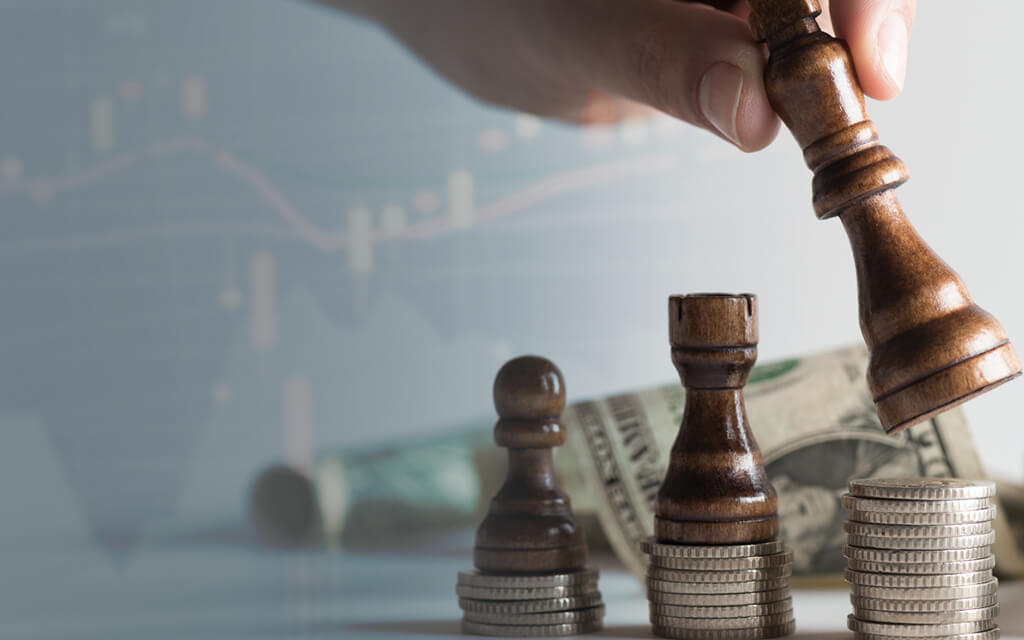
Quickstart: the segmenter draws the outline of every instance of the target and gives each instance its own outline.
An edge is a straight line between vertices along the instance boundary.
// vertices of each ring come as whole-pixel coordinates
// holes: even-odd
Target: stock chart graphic
[[[319,3],[296,0],[0,0],[0,363],[0,563],[0,637],[239,637],[294,636],[286,621],[329,622],[347,602],[363,616],[391,615],[359,590],[358,577],[402,568],[396,558],[344,565],[326,554],[273,552],[256,540],[246,517],[246,498],[255,475],[273,463],[304,467],[323,452],[407,443],[461,425],[493,422],[491,383],[502,362],[527,352],[548,357],[564,372],[570,402],[675,380],[666,339],[666,296],[697,291],[754,291],[760,296],[761,362],[858,342],[856,283],[846,238],[835,225],[813,221],[807,171],[787,134],[766,151],[744,155],[709,133],[663,116],[587,129],[481,104],[451,86],[382,29]],[[968,44],[950,48],[936,26],[915,32],[916,45],[930,56],[891,112],[872,104],[875,120],[927,190],[910,184],[900,193],[927,235],[1015,336],[1024,308],[1004,293],[1006,256],[1017,252],[1018,231],[986,235],[985,246],[963,242],[964,220],[1009,210],[1015,182],[1020,84],[987,78],[972,54],[1017,61],[1016,40],[989,35],[1020,22],[1009,19],[961,34]],[[1002,428],[1014,413],[1013,395],[993,395],[967,409],[980,452],[1016,475],[1024,431]],[[952,10],[935,6],[921,20],[961,20]],[[949,92],[948,77],[963,78],[972,91]],[[435,585],[454,609],[447,573]],[[309,637],[339,637],[328,623]],[[977,118],[980,95],[993,117]]]
[[[46,459],[51,474],[31,503],[71,502],[77,530],[111,558],[125,560],[146,538],[241,521],[245,487],[260,466],[281,458],[301,465],[315,449],[441,426],[489,411],[488,378],[501,361],[524,349],[561,351],[586,372],[595,356],[630,357],[630,335],[616,316],[573,327],[602,288],[625,274],[651,269],[633,250],[649,240],[660,212],[637,204],[665,200],[687,180],[664,180],[679,169],[679,141],[716,155],[712,141],[667,118],[585,130],[477,105],[436,77],[374,27],[331,10],[302,3],[105,2],[89,6],[60,2],[8,2],[4,6],[2,78],[9,105],[0,116],[0,202],[8,230],[0,241],[5,303],[0,313],[4,361],[0,409],[13,426],[6,433]],[[66,522],[41,537],[31,527],[6,533],[21,544],[71,535]]]

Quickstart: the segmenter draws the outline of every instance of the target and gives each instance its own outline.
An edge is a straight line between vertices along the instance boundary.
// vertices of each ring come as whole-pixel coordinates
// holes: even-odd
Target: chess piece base
[[[679,544],[738,544],[762,542],[774,539],[779,535],[779,528],[777,514],[768,517],[733,521],[677,521],[655,516],[655,536],[659,542]]]
[[[879,417],[887,432],[891,434],[950,409],[1021,375],[1021,366],[1013,346],[1007,341],[984,353],[962,360],[875,400]],[[936,403],[936,398],[945,398],[943,402]]]
[[[552,573],[585,568],[587,561],[587,545],[573,547],[564,547],[545,549],[493,549],[478,547],[474,548],[473,559],[475,567],[482,571],[502,573]]]

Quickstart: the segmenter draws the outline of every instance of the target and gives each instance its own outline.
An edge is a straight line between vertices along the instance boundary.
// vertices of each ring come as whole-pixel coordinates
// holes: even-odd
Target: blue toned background
[[[479,105],[453,90],[375,28],[315,5],[281,0],[0,1],[0,275],[0,567],[0,626],[6,637],[138,633],[151,618],[95,614],[102,605],[146,609],[164,593],[139,587],[157,572],[163,589],[222,594],[224,574],[246,581],[244,494],[254,474],[269,462],[307,460],[313,451],[411,437],[490,414],[490,383],[503,360],[524,352],[542,353],[562,366],[572,399],[672,380],[666,344],[665,296],[693,290],[753,291],[761,295],[762,360],[859,341],[853,264],[839,223],[816,221],[810,209],[809,174],[787,132],[763,154],[743,155],[708,134],[662,118],[585,131]],[[1023,221],[1020,204],[1024,56],[1016,42],[1024,4],[1002,2],[997,13],[960,14],[959,3],[922,3],[914,34],[906,93],[893,103],[870,105],[884,141],[909,164],[913,180],[899,192],[911,219],[1020,344],[1024,339],[1024,301],[1018,291]],[[1012,386],[974,401],[966,409],[982,455],[992,473],[1023,479],[1022,389]],[[197,561],[174,550],[204,544],[223,550]],[[317,559],[280,567],[283,585]],[[224,612],[189,617],[197,630]]]

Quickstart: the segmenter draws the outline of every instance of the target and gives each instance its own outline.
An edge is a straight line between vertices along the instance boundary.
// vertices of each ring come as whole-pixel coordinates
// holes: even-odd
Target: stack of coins
[[[467,634],[514,637],[565,636],[601,630],[605,610],[597,584],[598,572],[595,568],[578,571],[538,575],[501,575],[476,571],[459,572],[456,591],[463,614],[462,631]]]
[[[785,549],[780,540],[750,544],[720,545],[687,545],[658,543],[652,538],[642,543],[642,550],[650,556],[646,582],[653,632],[660,637],[700,640],[722,639],[737,640],[772,638],[792,634],[795,629],[788,578],[791,574],[792,552]]]
[[[923,479],[869,479],[852,481],[842,503],[849,511],[849,519],[844,525],[848,539],[843,551],[849,562],[844,576],[852,586],[853,614],[848,617],[848,625],[858,639],[943,637],[988,640],[998,638],[997,580],[992,575],[995,560],[990,547],[994,540],[992,525],[996,509],[990,498],[995,494],[994,483],[948,479],[929,478]]]

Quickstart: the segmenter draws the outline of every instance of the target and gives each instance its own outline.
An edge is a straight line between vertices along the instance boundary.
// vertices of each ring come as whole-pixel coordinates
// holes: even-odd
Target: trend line
[[[180,137],[154,143],[145,149],[145,155],[154,158],[183,153],[197,153],[209,157],[221,171],[240,180],[260,198],[299,238],[320,251],[333,252],[349,249],[350,241],[345,231],[323,229],[317,226],[292,204],[284,194],[258,169],[249,165],[230,152],[216,149],[206,140],[196,137]],[[473,221],[484,222],[495,220],[526,209],[560,194],[636,174],[667,170],[677,165],[677,159],[668,153],[638,157],[560,172],[526,186],[492,203],[476,207],[473,212]],[[104,161],[83,170],[64,176],[0,181],[0,196],[16,193],[27,193],[38,202],[46,202],[62,193],[84,187],[139,165],[139,154],[129,152]],[[375,245],[401,238],[423,238],[461,230],[448,217],[440,216],[405,226],[397,235],[377,228],[370,238]],[[112,231],[90,235],[87,245],[114,243],[148,235],[145,231]],[[158,228],[162,233],[195,233],[207,229],[213,232],[226,232],[230,225],[177,225]],[[268,229],[239,225],[233,228],[269,235]]]
[[[325,231],[318,228],[295,208],[291,203],[261,172],[245,164],[232,154],[220,151],[215,157],[217,164],[226,172],[239,178],[251,188],[301,237],[313,246],[323,251],[337,251],[347,247],[345,235],[340,232]]]

